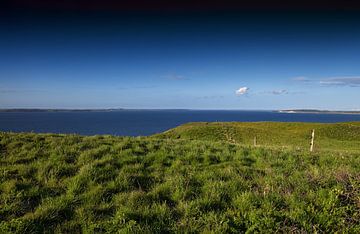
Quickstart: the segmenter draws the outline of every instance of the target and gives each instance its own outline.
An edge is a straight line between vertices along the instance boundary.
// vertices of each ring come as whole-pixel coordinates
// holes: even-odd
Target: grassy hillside
[[[185,125],[156,136],[131,138],[127,137],[95,136],[19,133],[0,133],[0,233],[53,233],[107,232],[111,233],[208,232],[220,233],[259,232],[339,232],[360,233],[360,172],[359,123],[336,124],[332,125],[310,124],[250,123],[199,123]],[[318,134],[318,141],[327,146],[326,150],[318,150],[311,154],[307,152],[307,142],[305,150],[295,148],[308,136],[308,131],[315,127]],[[260,147],[247,146],[252,140],[254,131],[259,138]],[[231,144],[224,134],[229,131],[236,133],[231,137],[242,144]],[[294,132],[297,137],[289,138]],[[272,139],[264,136],[277,136]],[[284,144],[291,147],[280,147]],[[285,136],[279,133],[279,128]]]
[[[273,122],[215,122],[211,123],[201,122],[185,124],[155,136],[157,138],[188,139],[214,141],[225,141],[231,143],[236,143],[246,145],[252,145],[256,136],[257,145],[266,146],[283,147],[281,146],[297,149],[301,149],[305,150],[309,148],[311,133],[312,129],[315,129],[315,148],[318,150],[356,150],[360,149],[360,122],[338,123],[334,124],[314,123],[295,123]]]

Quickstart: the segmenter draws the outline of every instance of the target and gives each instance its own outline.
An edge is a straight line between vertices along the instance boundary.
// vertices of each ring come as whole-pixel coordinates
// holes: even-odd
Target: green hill
[[[318,233],[360,233],[360,164],[359,123],[321,124],[281,123],[190,123],[154,136],[140,137],[87,136],[56,134],[14,133],[0,133],[0,233],[192,233],[241,233],[245,232]],[[317,151],[308,153],[309,131],[315,129]],[[258,140],[259,146],[252,147],[254,135]]]
[[[257,145],[263,146],[284,147],[288,147],[305,150],[309,148],[311,132],[314,128],[315,132],[315,145],[317,150],[356,150],[360,148],[360,122],[338,123],[333,124],[315,123],[295,123],[273,122],[213,122],[211,123],[201,122],[185,124],[155,136],[158,138],[184,139],[214,141],[222,141],[246,145],[253,145],[255,136]]]

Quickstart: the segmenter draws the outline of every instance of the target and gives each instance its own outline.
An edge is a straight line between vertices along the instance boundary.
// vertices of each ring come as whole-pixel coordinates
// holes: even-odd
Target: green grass
[[[170,130],[160,134],[155,135],[154,137],[162,139],[170,138],[175,139],[204,140],[209,141],[223,141],[245,145],[253,145],[254,138],[256,137],[258,145],[265,146],[284,147],[307,150],[309,147],[311,132],[315,128],[315,145],[317,150],[343,150],[348,151],[355,150],[359,150],[360,140],[360,122],[352,122],[331,124],[317,123],[294,123],[272,122],[215,122],[211,123],[201,122],[189,123]]]
[[[193,123],[176,128],[165,133],[149,137],[78,136],[72,135],[22,133],[0,133],[0,233],[73,233],[86,232],[132,233],[187,232],[193,233],[286,232],[331,232],[360,233],[360,164],[359,123],[325,124],[271,123]],[[309,131],[314,128],[316,132],[316,152],[308,153]],[[251,146],[255,134],[260,146],[256,147]]]

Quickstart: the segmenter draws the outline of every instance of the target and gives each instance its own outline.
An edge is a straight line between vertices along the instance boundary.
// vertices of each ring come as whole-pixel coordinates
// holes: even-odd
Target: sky
[[[173,1],[150,0],[116,1],[58,1],[56,5],[44,0],[29,1],[15,0],[6,2],[0,13],[0,108],[127,108],[156,109],[240,109],[248,110],[303,109],[360,110],[360,7],[347,0],[348,5],[333,1],[324,2],[308,1],[288,3],[277,1],[273,5],[266,1],[254,1],[240,4],[233,1]]]

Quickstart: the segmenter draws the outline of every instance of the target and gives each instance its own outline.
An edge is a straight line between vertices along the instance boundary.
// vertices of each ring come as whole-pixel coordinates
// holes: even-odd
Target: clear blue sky
[[[126,14],[120,16],[116,14],[86,13],[75,15],[23,15],[19,17],[8,16],[2,19],[0,30],[0,108],[184,108],[207,109],[264,109],[309,108],[351,110],[360,109],[360,33],[359,20],[355,14],[312,13],[304,12],[296,13],[239,13],[228,14]]]

